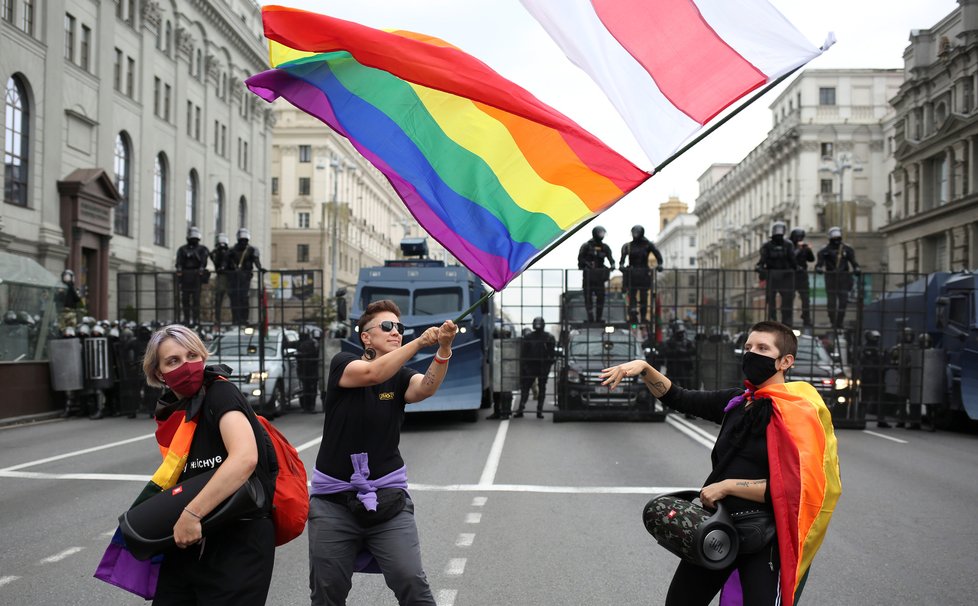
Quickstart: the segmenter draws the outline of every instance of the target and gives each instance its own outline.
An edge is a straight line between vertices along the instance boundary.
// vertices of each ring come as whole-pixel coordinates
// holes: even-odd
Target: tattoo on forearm
[[[767,480],[757,480],[751,481],[743,480],[735,483],[736,486],[748,488],[754,486],[763,485],[767,485]]]
[[[666,389],[663,381],[659,380],[655,380],[647,379],[646,383],[653,395],[658,398],[665,394],[668,390]]]
[[[436,383],[435,372],[433,368],[429,368],[426,373],[421,383],[426,386],[431,386]]]

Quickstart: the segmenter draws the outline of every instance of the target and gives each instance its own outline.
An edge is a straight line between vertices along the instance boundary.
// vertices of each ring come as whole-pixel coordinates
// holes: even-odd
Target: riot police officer
[[[316,397],[318,387],[320,363],[319,356],[319,341],[323,333],[320,329],[316,328],[300,334],[296,352],[298,378],[301,382],[302,390],[299,398],[301,408],[304,413],[315,413]]]
[[[860,356],[861,375],[859,384],[860,400],[864,411],[875,410],[878,428],[890,428],[886,418],[885,401],[883,385],[884,361],[880,342],[881,338],[879,331],[867,329],[864,333],[864,341]]]
[[[179,248],[176,255],[176,271],[177,280],[181,294],[181,312],[184,326],[194,326],[200,323],[200,294],[209,256],[209,252],[206,247],[200,245],[201,231],[196,227],[189,227],[187,235],[187,243]]]
[[[632,240],[623,245],[619,262],[619,268],[623,273],[624,286],[627,291],[630,317],[631,322],[646,322],[649,303],[649,290],[652,286],[652,279],[648,258],[650,254],[654,255],[657,263],[656,270],[661,272],[663,268],[663,257],[653,243],[645,237],[644,227],[640,225],[634,225],[631,230]],[[627,269],[625,263],[626,259],[628,263]]]
[[[553,335],[545,331],[545,321],[543,317],[536,317],[532,322],[533,330],[523,336],[520,353],[520,375],[521,399],[517,411],[513,414],[513,418],[521,418],[534,381],[537,381],[537,418],[543,418],[542,411],[549,374],[556,355],[556,341]]]
[[[859,276],[862,272],[856,260],[853,248],[843,243],[841,227],[831,227],[828,231],[829,243],[818,252],[816,266],[816,273],[825,273],[825,282],[829,320],[833,328],[841,329],[843,325],[849,292],[853,285],[853,275]]]
[[[230,254],[228,235],[222,233],[218,233],[216,239],[214,249],[210,251],[210,258],[213,264],[215,272],[215,278],[213,292],[214,325],[218,327],[222,324],[222,311],[224,298],[228,293],[228,277],[227,272]]]
[[[808,263],[816,260],[811,248],[805,240],[805,230],[800,228],[793,228],[789,237],[794,247],[797,268],[795,275],[795,290],[801,300],[802,318],[803,327],[813,327],[810,305],[810,293],[808,271]]]
[[[785,240],[786,224],[780,220],[772,225],[770,239],[762,245],[756,269],[760,279],[766,281],[766,296],[768,319],[776,321],[777,298],[780,294],[781,323],[791,326],[793,322],[793,304],[795,288],[794,284],[796,271],[798,267],[794,249],[790,240]]]
[[[605,284],[609,277],[611,269],[615,267],[612,251],[608,245],[603,242],[606,232],[605,228],[597,226],[592,229],[592,238],[581,246],[578,257],[578,268],[583,270],[582,285],[588,322],[602,322],[605,297]],[[596,315],[594,311],[594,299],[596,299]],[[604,266],[607,260],[608,267]]]
[[[245,228],[240,228],[237,233],[237,244],[229,250],[227,270],[229,294],[231,303],[232,319],[233,323],[240,326],[248,323],[249,313],[249,301],[250,285],[254,269],[263,270],[260,262],[258,249],[250,245],[250,231]]]
[[[921,408],[919,404],[909,404],[912,379],[914,353],[916,338],[913,328],[909,326],[904,326],[901,331],[901,341],[890,348],[887,354],[887,380],[886,384],[887,392],[894,397],[897,403],[897,427],[917,430],[921,429]]]
[[[669,377],[676,383],[688,389],[694,389],[694,381],[693,374],[695,358],[695,347],[692,341],[687,338],[684,326],[680,323],[674,326],[670,336],[663,345],[665,359]]]
[[[74,273],[71,269],[66,269],[62,272],[61,279],[66,288],[63,294],[62,305],[64,309],[78,309],[82,307],[82,299],[75,286]]]

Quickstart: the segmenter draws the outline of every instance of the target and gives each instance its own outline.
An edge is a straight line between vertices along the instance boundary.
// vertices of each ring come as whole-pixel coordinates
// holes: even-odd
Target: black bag
[[[760,551],[771,542],[776,533],[776,527],[773,515],[770,511],[762,510],[752,510],[743,512],[731,513],[731,518],[739,538],[739,552],[743,554],[752,554]]]
[[[371,527],[390,520],[406,508],[406,494],[401,488],[382,488],[376,491],[377,501],[377,511],[369,511],[357,497],[355,492],[340,493],[346,497],[346,505],[362,527]]]
[[[127,548],[137,559],[146,560],[174,545],[173,528],[185,508],[214,475],[216,469],[193,477],[142,502],[120,516],[119,523]],[[256,474],[252,475],[238,490],[201,520],[201,525],[204,536],[223,525],[264,509],[268,498]]]

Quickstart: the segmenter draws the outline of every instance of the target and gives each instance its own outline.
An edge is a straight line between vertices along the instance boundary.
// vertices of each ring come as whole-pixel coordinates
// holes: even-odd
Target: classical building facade
[[[892,132],[896,163],[890,176],[891,195],[887,205],[889,220],[882,230],[886,235],[890,270],[901,272],[955,271],[978,268],[978,138],[978,103],[976,97],[978,70],[978,0],[959,0],[959,7],[931,28],[911,32],[909,45],[904,53],[904,83],[891,101],[896,111]]]
[[[268,154],[271,144],[270,109],[247,91],[242,80],[268,66],[258,6],[250,0],[117,0],[109,3],[84,0],[0,0],[0,81],[6,86],[0,124],[4,132],[3,202],[0,206],[0,248],[32,257],[57,276],[65,268],[73,269],[87,298],[90,313],[101,318],[116,317],[115,286],[118,272],[172,270],[177,247],[183,244],[189,225],[201,228],[204,245],[212,245],[218,232],[228,233],[232,240],[238,227],[250,228],[252,243],[261,249],[268,248]]]
[[[355,286],[360,268],[384,264],[384,260],[401,257],[400,242],[405,236],[421,237],[426,235],[408,211],[384,176],[360,155],[350,143],[321,122],[283,100],[274,102],[275,122],[271,155],[271,263],[276,267],[295,269],[322,269],[326,286],[335,282],[337,288]],[[454,261],[437,242],[428,238],[429,257],[449,262]],[[336,274],[332,279],[334,249]]]
[[[771,104],[773,126],[766,139],[737,164],[715,164],[699,177],[699,193],[693,210],[697,217],[698,265],[703,268],[753,269],[762,243],[769,238],[771,223],[782,219],[790,228],[804,228],[813,247],[823,246],[828,227],[841,226],[847,242],[855,247],[860,263],[869,270],[879,270],[885,266],[883,237],[878,232],[886,220],[887,183],[892,167],[892,152],[886,149],[884,124],[893,111],[888,102],[899,88],[904,76],[900,70],[850,69],[818,69],[803,71]]]
[[[696,269],[697,241],[697,216],[688,212],[688,205],[682,202],[677,197],[670,197],[668,201],[659,205],[660,231],[654,238],[654,242],[664,258],[664,266],[668,269]]]

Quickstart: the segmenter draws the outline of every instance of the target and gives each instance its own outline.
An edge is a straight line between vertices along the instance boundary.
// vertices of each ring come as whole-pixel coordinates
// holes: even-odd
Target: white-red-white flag
[[[807,63],[823,51],[811,44],[780,12],[765,0],[520,0],[574,63],[583,69],[603,89],[654,164],[659,164],[701,127],[742,96]]]

